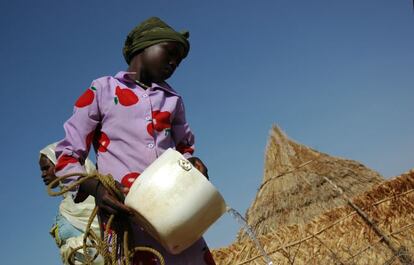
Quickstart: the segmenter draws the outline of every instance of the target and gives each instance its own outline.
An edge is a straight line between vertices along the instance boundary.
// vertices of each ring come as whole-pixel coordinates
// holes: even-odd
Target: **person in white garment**
[[[55,218],[53,226],[50,233],[55,240],[57,245],[60,249],[60,254],[64,265],[69,264],[68,258],[73,249],[83,244],[83,236],[90,216],[95,206],[95,202],[94,197],[90,196],[82,202],[78,203],[74,202],[70,194],[65,193],[59,206],[59,210]],[[49,185],[56,178],[54,171],[57,160],[55,154],[56,142],[47,146],[40,151],[39,164],[43,181],[45,185]],[[85,160],[85,168],[87,173],[95,172],[95,165],[88,159]],[[75,264],[82,264],[84,260],[83,251],[80,250],[75,253]],[[100,230],[97,218],[95,218],[90,228],[100,237]],[[95,259],[93,264],[104,264],[102,257],[99,256]],[[54,188],[55,188],[60,184],[58,183],[52,188]],[[91,255],[94,253],[89,253],[87,254]],[[91,249],[89,251],[94,252]]]

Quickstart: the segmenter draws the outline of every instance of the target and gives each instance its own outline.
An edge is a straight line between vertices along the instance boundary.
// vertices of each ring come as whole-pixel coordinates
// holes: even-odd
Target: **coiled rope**
[[[155,255],[158,259],[161,265],[165,265],[164,259],[160,252],[152,248],[143,246],[138,246],[131,249],[129,247],[128,231],[132,231],[130,225],[122,231],[111,230],[111,228],[115,215],[110,215],[103,232],[103,240],[91,229],[92,222],[100,209],[96,205],[90,216],[84,234],[83,241],[83,245],[73,249],[69,255],[68,261],[70,265],[75,265],[74,254],[82,248],[85,259],[83,262],[84,265],[93,265],[93,261],[97,258],[99,254],[104,258],[104,265],[130,265],[135,253],[139,251],[149,252]],[[57,178],[50,183],[47,188],[48,194],[51,196],[60,196],[78,187],[80,184],[89,179],[97,179],[114,197],[123,202],[124,198],[124,194],[117,188],[116,183],[111,175],[102,175],[96,172],[90,174],[82,173],[75,173],[62,176]],[[78,179],[69,185],[65,186],[58,191],[53,191],[52,187],[56,184],[74,176],[79,176]],[[88,251],[92,249],[96,249],[96,252],[92,257]],[[121,243],[118,238],[123,238]]]

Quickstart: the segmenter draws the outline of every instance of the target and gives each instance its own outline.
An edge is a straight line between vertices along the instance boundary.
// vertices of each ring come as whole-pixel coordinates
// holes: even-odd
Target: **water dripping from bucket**
[[[267,265],[273,265],[273,263],[270,258],[267,254],[257,238],[253,230],[247,223],[247,222],[240,213],[236,210],[228,206],[227,206],[226,210],[237,222],[240,226],[241,225],[243,229],[255,244],[261,253]]]

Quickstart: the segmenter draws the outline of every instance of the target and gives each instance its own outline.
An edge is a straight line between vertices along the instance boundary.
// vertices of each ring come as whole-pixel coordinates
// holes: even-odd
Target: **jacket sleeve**
[[[55,172],[56,176],[63,176],[69,174],[86,172],[85,167],[85,162],[88,156],[95,130],[101,119],[98,102],[101,91],[97,82],[95,80],[91,85],[78,99],[75,104],[72,116],[65,122],[64,127],[65,135],[64,139],[59,142],[56,148],[56,156],[58,159],[55,168]],[[68,179],[63,183],[66,185],[79,178],[75,176]],[[77,196],[78,187],[72,191],[72,196],[75,197]]]
[[[195,150],[194,144],[195,142],[195,138],[191,130],[189,125],[186,120],[185,114],[185,110],[183,102],[180,96],[177,103],[177,108],[172,125],[172,133],[174,141],[176,145],[176,150],[183,154],[187,158],[191,157]]]

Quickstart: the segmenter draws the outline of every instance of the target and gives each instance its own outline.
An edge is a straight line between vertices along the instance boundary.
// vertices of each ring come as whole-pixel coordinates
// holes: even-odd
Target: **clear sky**
[[[299,0],[244,1],[240,0],[180,1],[154,0],[150,1],[56,0],[0,0],[0,71],[2,83],[0,95],[2,153],[1,158],[3,186],[0,196],[2,233],[0,238],[1,264],[59,264],[58,250],[48,233],[60,199],[48,197],[38,169],[38,151],[47,144],[63,137],[63,123],[70,116],[74,102],[95,78],[127,69],[121,51],[125,36],[139,22],[151,16],[158,16],[178,30],[190,30],[191,52],[169,81],[184,97],[188,119],[196,135],[198,156],[208,164],[211,180],[229,204],[244,213],[253,200],[262,177],[265,148],[271,124],[277,124],[293,139],[329,154],[357,160],[387,177],[394,176],[414,167],[414,73],[414,13],[412,0]],[[223,216],[204,236],[211,247],[223,246],[233,241],[239,226],[228,216]]]

